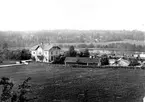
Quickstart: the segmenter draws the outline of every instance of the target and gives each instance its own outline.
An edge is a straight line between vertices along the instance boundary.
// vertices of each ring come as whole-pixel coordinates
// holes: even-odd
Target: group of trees
[[[31,54],[29,50],[25,49],[21,50],[13,50],[4,49],[0,50],[0,58],[1,64],[3,60],[27,60],[31,58]]]
[[[66,51],[64,56],[67,57],[89,57],[90,55],[89,50],[86,48],[85,50],[78,52],[75,50],[74,46],[70,46],[69,50],[67,52]]]
[[[7,42],[10,47],[26,47],[31,46],[42,42],[46,43],[44,42],[64,43],[90,43],[94,42],[95,44],[96,40],[98,42],[103,42],[118,41],[122,41],[125,39],[140,41],[143,41],[144,39],[144,32],[133,30],[134,31],[117,30],[119,31],[95,30],[47,30],[42,30],[44,31],[26,32],[11,32],[13,31],[4,32],[0,31],[0,47],[2,46],[3,42]]]
[[[126,42],[122,42],[124,41],[120,42],[115,42],[117,43],[114,42],[110,43],[112,42],[108,43],[105,42],[103,43],[98,44],[100,43],[84,43],[78,44],[76,43],[75,47],[78,48],[93,48],[108,49],[108,48],[111,49],[124,50],[124,51],[128,50],[126,51],[141,51],[141,52],[145,50],[145,46],[144,45],[142,41],[142,43],[140,42],[132,43],[132,41],[128,42],[130,41]],[[59,44],[59,46],[65,48],[69,48],[69,47],[73,45],[71,44],[66,44],[62,45],[64,44]]]
[[[145,50],[145,46],[142,45],[144,44],[140,45],[128,43],[110,43],[112,44],[100,45],[95,46],[98,48],[107,48],[105,49],[110,48],[115,48],[119,50],[122,50],[127,51],[125,50],[132,51],[144,51]]]

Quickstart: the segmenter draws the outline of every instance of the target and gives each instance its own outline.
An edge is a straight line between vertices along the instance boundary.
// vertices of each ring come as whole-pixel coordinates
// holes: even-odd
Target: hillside
[[[144,32],[139,31],[135,30],[131,31],[122,30],[118,31],[102,30],[44,30],[40,31],[26,31],[28,32],[20,31],[0,31],[0,47],[2,47],[4,43],[8,43],[8,47],[29,47],[42,42],[46,43],[50,42],[51,43],[61,43],[66,44],[70,43],[81,44],[85,43],[88,44],[92,43],[96,45],[107,44],[105,43],[109,44],[113,42],[125,43],[129,43],[133,41],[134,41],[134,44],[141,45],[143,45],[144,37]]]

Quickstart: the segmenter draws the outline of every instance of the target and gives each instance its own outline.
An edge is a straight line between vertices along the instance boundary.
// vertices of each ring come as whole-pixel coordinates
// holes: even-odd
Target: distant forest
[[[40,31],[31,31],[27,32],[19,31],[0,31],[0,48],[2,48],[6,43],[9,48],[16,47],[30,47],[36,44],[38,44],[42,42],[45,43],[60,43],[60,45],[64,43],[66,44],[69,43],[82,43],[77,46],[78,47],[87,47],[94,48],[92,47],[116,48],[120,48],[138,50],[144,50],[144,46],[145,34],[144,32],[135,30],[131,31],[123,30],[109,31],[111,30],[44,30]],[[114,44],[108,43],[109,42],[116,42],[121,41],[128,41],[133,42],[131,41],[142,42],[138,45],[136,44],[124,43],[122,44],[121,42]],[[101,43],[107,43],[109,44],[107,45],[101,45]],[[89,43],[90,45],[87,44]],[[85,44],[87,45],[84,45]]]

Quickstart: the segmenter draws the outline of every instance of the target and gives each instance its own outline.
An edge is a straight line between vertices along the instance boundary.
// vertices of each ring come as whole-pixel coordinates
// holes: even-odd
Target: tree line
[[[20,50],[21,49],[14,50],[10,50],[8,49],[8,45],[5,43],[3,47],[0,51],[0,63],[2,63],[4,59],[5,60],[27,60],[31,58],[31,54],[29,50],[28,49],[24,49]]]
[[[11,32],[10,31],[4,32],[0,31],[0,47],[4,46],[3,45],[3,43],[7,43],[9,46],[10,47],[27,47],[35,45],[42,42],[46,43],[50,42],[51,43],[92,43],[103,42],[118,41],[122,41],[125,39],[130,40],[143,41],[144,39],[144,32],[139,31],[135,30],[131,31],[122,30],[118,31],[96,30],[47,30],[42,30],[44,31],[28,32],[17,32],[19,31]]]

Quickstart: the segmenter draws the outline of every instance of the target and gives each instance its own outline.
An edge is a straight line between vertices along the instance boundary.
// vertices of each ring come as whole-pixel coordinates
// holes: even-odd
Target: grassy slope
[[[68,100],[63,102],[81,102],[85,100],[83,99],[88,99],[87,102],[141,102],[141,100],[145,93],[144,82],[145,84],[145,70],[141,70],[121,69],[95,69],[73,68],[61,66],[51,65],[40,63],[32,63],[27,66],[26,65],[13,67],[3,68],[0,69],[0,77],[4,76],[11,77],[15,82],[17,84],[21,83],[25,78],[29,76],[32,77],[32,83],[35,84],[33,88],[37,88],[34,90],[39,93],[40,97],[41,96],[39,100],[36,101],[40,102],[52,102],[53,99],[60,100]],[[84,97],[79,95],[79,94],[83,94],[87,89],[87,98],[82,98]]]

